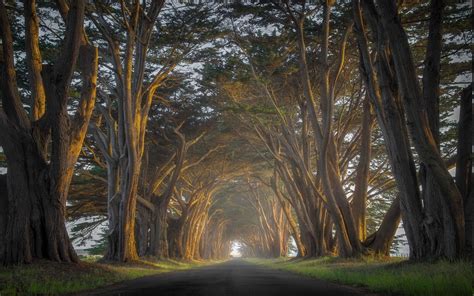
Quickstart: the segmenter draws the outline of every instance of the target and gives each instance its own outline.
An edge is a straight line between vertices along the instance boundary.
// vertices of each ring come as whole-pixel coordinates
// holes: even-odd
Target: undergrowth
[[[316,278],[354,286],[363,286],[372,291],[392,295],[421,296],[440,296],[473,295],[473,265],[467,262],[458,262],[454,263],[443,261],[432,263],[416,263],[407,261],[400,258],[395,258],[388,260],[379,260],[370,258],[358,259],[344,259],[329,257],[314,259],[246,259],[247,261]]]
[[[83,258],[79,264],[60,263],[56,263],[48,261],[38,261],[33,264],[0,268],[0,296],[35,295],[59,295],[78,292],[85,291],[123,281],[156,274],[172,271],[192,268],[204,264],[203,262],[186,262],[170,260],[156,260],[150,259],[137,261],[129,264],[121,264],[106,262],[96,262],[98,258]]]

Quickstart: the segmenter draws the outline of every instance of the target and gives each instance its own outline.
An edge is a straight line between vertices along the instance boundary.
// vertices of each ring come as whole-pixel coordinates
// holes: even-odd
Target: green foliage
[[[453,263],[442,261],[435,263],[411,263],[394,257],[388,261],[380,261],[369,258],[348,260],[330,257],[325,257],[320,259],[298,260],[275,259],[271,260],[263,259],[246,259],[250,262],[264,265],[270,267],[293,272],[316,278],[357,286],[362,285],[375,292],[381,292],[390,294],[412,296],[419,296],[472,295],[473,290],[472,283],[474,276],[472,264],[465,262],[459,262]]]
[[[100,239],[94,241],[96,244],[87,250],[90,255],[104,255],[106,251],[107,243],[106,239],[104,237],[100,237]]]

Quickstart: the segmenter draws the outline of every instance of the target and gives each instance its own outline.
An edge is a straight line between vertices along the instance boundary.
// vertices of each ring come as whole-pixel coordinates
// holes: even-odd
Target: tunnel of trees
[[[229,257],[232,249],[237,247],[242,257],[389,256],[405,248],[411,260],[425,260],[473,258],[472,123],[472,30],[471,8],[467,2],[435,0],[403,1],[346,0],[340,1],[232,1],[212,2],[76,0],[37,1],[0,1],[0,261],[4,264],[29,263],[38,258],[61,262],[79,262],[75,249],[85,245],[91,253],[103,254],[107,260],[126,262],[142,258],[221,259]]]

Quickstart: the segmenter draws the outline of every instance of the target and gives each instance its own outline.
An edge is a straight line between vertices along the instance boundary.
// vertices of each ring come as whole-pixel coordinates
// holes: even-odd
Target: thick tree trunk
[[[4,254],[4,245],[5,241],[4,241],[6,233],[6,229],[8,220],[8,195],[7,180],[7,176],[6,174],[2,174],[1,176],[0,174],[0,254]]]
[[[186,222],[188,218],[189,212],[189,207],[188,209],[189,201],[185,208],[182,209],[182,214],[178,219],[173,221],[172,228],[168,233],[168,239],[170,244],[169,246],[170,256],[174,258],[184,258],[185,252],[185,242]]]
[[[451,258],[455,256],[456,250],[450,242],[455,241],[453,220],[450,218],[449,207],[442,195],[441,190],[436,180],[434,173],[430,170],[428,166],[422,163],[420,167],[420,177],[422,188],[422,192],[423,204],[425,212],[425,230],[427,235],[431,257],[436,258],[446,256]],[[442,14],[444,6],[443,1],[437,0],[431,2],[431,13],[429,27],[429,34],[423,73],[423,96],[424,106],[428,119],[428,124],[432,134],[438,153],[440,141],[439,136],[439,92],[440,70],[440,60],[442,45]]]
[[[177,219],[175,218],[170,218],[168,219],[168,223],[167,236],[168,240],[169,256],[172,258],[180,258],[182,255],[182,250],[180,236],[182,221],[181,217]]]
[[[364,14],[371,29],[376,37],[377,49],[377,78],[375,76],[368,47],[368,42],[359,6],[359,1],[354,1],[354,9],[361,60],[362,71],[377,113],[378,120],[383,132],[393,170],[400,193],[402,216],[410,248],[410,258],[415,259],[447,257],[454,258],[462,253],[464,241],[464,216],[461,199],[454,183],[440,156],[437,144],[437,89],[439,85],[439,59],[441,47],[441,19],[442,1],[432,1],[430,26],[430,35],[425,63],[423,97],[420,91],[406,35],[400,22],[394,2],[379,2],[377,7],[372,1],[363,1]],[[417,182],[417,178],[406,130],[408,125],[411,137],[422,162],[421,183],[424,191],[421,195]],[[394,71],[397,75],[396,80],[393,76]],[[396,87],[401,90],[399,95]],[[408,119],[405,123],[405,113]]]
[[[146,254],[149,256],[153,256],[159,258],[168,258],[170,254],[169,255],[168,234],[167,236],[168,227],[167,223],[168,217],[168,207],[184,164],[184,161],[188,147],[186,141],[185,136],[176,129],[173,131],[177,136],[179,144],[176,154],[175,165],[173,172],[162,195],[156,195],[152,191],[149,198],[150,202],[150,206],[154,208],[150,223],[150,239]],[[152,182],[153,186],[155,182]]]
[[[466,256],[474,261],[474,193],[472,189],[473,178],[472,167],[473,164],[472,159],[472,125],[473,116],[472,99],[472,85],[463,90],[461,94],[460,113],[458,127],[458,141],[457,150],[456,173],[456,184],[464,200],[464,207],[466,230]]]
[[[167,204],[165,205],[161,201],[155,208],[155,212],[152,218],[152,224],[150,229],[151,233],[150,245],[148,250],[147,255],[152,256],[163,259],[169,257],[168,247],[167,230],[168,227],[167,222]]]
[[[472,125],[473,116],[472,97],[472,85],[462,90],[460,101],[460,109],[458,127],[458,143],[457,148],[456,171],[456,184],[462,196],[464,197],[465,201],[472,189],[472,161],[471,157],[472,145]]]
[[[120,167],[121,175],[123,179],[120,188],[119,220],[118,227],[119,231],[118,236],[118,257],[115,259],[124,262],[133,261],[138,259],[135,236],[136,211],[137,207],[137,201],[138,181],[140,169],[141,159],[139,159],[136,147],[137,144],[132,126],[131,114],[128,116],[130,120],[125,120],[124,124],[127,136],[125,138],[127,144],[126,149],[128,157]]]
[[[19,134],[9,139],[9,144],[2,145],[8,157],[7,161],[8,165],[8,219],[5,238],[5,248],[2,258],[4,264],[30,263],[36,258],[41,258],[63,262],[77,262],[77,257],[69,240],[65,224],[65,205],[57,191],[52,191],[50,178],[48,174],[49,170],[30,135],[26,134]],[[18,147],[23,147],[23,151],[19,151]]]
[[[150,226],[153,215],[148,209],[143,209],[143,206],[138,206],[139,210],[137,214],[135,228],[135,233],[137,249],[138,256],[141,257],[147,255],[147,250],[149,246],[149,235],[151,227]]]
[[[362,73],[377,116],[378,123],[382,131],[391,166],[400,194],[400,201],[403,223],[409,244],[411,258],[416,259],[424,256],[426,247],[426,238],[422,226],[423,217],[420,193],[417,180],[416,168],[410,148],[407,129],[404,116],[404,111],[394,82],[393,71],[388,60],[390,56],[388,51],[385,37],[380,27],[378,17],[372,1],[362,1],[364,15],[367,19],[367,23],[376,37],[376,43],[377,61],[375,65],[369,52],[367,33],[361,11],[359,1],[354,1],[354,16],[361,61]]]
[[[391,2],[380,2],[378,7],[384,31],[390,43],[390,47],[393,57],[398,82],[406,112],[408,125],[414,145],[421,159],[437,184],[440,191],[440,196],[444,199],[443,206],[440,210],[445,212],[445,206],[447,215],[443,213],[445,226],[444,252],[438,254],[429,254],[434,257],[445,256],[452,259],[463,255],[465,244],[465,227],[463,201],[461,195],[444,163],[438,150],[436,140],[431,129],[427,111],[423,103],[423,99],[418,80],[407,37],[400,20],[395,3]]]
[[[34,1],[25,1],[25,17],[27,41],[27,56],[35,61],[28,63],[33,99],[31,118],[35,121],[30,121],[23,106],[17,84],[14,64],[13,43],[5,7],[2,0],[0,4],[0,33],[2,40],[2,54],[0,58],[0,78],[2,90],[2,109],[0,109],[0,144],[4,150],[7,159],[8,217],[4,241],[4,248],[0,260],[7,264],[14,264],[30,262],[36,258],[41,258],[64,262],[76,262],[77,257],[69,240],[65,224],[65,213],[66,201],[75,163],[79,154],[95,101],[98,56],[97,49],[87,44],[82,44],[85,1],[74,1],[67,13],[65,37],[60,53],[53,66],[41,68],[41,57],[39,49],[37,20]],[[70,118],[68,109],[69,89],[78,58],[78,67],[83,83],[79,102],[74,118]],[[45,143],[51,134],[51,150],[48,154]],[[50,154],[50,159],[45,158]]]
[[[123,15],[121,20],[116,20],[121,24],[125,23],[129,24],[124,33],[126,40],[125,45],[122,49],[111,34],[113,25],[101,18],[94,18],[94,23],[108,44],[110,56],[114,70],[116,86],[114,97],[118,98],[115,102],[107,101],[108,112],[103,112],[109,130],[107,136],[96,127],[96,138],[99,147],[108,163],[119,159],[118,168],[120,175],[120,189],[116,197],[119,201],[117,218],[109,231],[111,236],[109,251],[108,258],[122,262],[136,260],[138,256],[136,246],[135,229],[139,179],[145,144],[145,138],[148,115],[156,90],[176,64],[169,66],[164,73],[156,70],[158,74],[150,78],[150,83],[144,85],[144,78],[148,48],[155,22],[165,1],[151,1],[150,5],[139,2],[133,3],[121,2],[122,8],[130,12]],[[112,108],[116,108],[117,118],[112,117]]]
[[[113,204],[109,203],[108,206],[108,213],[113,215],[117,218],[112,219],[109,215],[109,221],[107,239],[107,249],[106,253],[104,257],[109,260],[115,260],[119,255],[118,243],[119,237],[119,226],[118,222],[119,210],[119,202],[115,200]]]

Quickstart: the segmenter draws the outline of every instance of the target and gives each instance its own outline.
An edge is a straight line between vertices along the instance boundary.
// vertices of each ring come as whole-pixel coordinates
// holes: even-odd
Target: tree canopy
[[[5,174],[0,176],[0,261],[6,264],[27,263],[37,258],[77,263],[74,247],[85,246],[113,261],[132,261],[142,257],[198,259],[219,259],[228,257],[234,243],[244,256],[275,257],[293,255],[309,257],[332,255],[344,257],[383,256],[399,253],[406,243],[410,258],[419,260],[472,258],[473,231],[472,154],[472,51],[471,8],[466,2],[436,0],[424,1],[246,1],[183,3],[175,1],[65,1],[0,1],[0,162]]]

